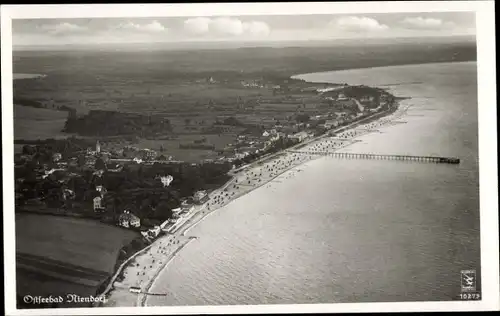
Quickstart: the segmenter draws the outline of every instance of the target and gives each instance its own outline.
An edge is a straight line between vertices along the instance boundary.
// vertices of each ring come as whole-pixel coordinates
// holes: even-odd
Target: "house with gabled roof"
[[[128,210],[124,210],[124,211],[119,217],[118,221],[118,225],[126,228],[133,227],[140,227],[140,218],[133,214],[129,211]]]

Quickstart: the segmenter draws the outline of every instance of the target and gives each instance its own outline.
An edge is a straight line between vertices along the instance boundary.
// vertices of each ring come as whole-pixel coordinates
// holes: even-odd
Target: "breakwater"
[[[349,159],[367,159],[390,160],[410,161],[415,162],[440,163],[453,164],[459,164],[461,159],[453,157],[426,156],[406,155],[375,154],[365,153],[342,153],[336,152],[314,151],[304,151],[289,150],[289,152],[300,154],[329,156],[329,157]]]

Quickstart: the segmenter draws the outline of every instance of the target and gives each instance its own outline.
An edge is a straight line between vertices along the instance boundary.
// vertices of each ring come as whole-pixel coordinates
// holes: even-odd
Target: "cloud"
[[[163,32],[167,30],[162,24],[155,20],[147,24],[140,24],[129,22],[120,24],[116,27],[117,29],[135,31],[141,32],[156,33]]]
[[[243,25],[246,32],[250,33],[251,35],[260,36],[265,36],[269,35],[271,31],[269,26],[266,23],[258,21],[251,21],[253,22],[245,23]]]
[[[209,25],[211,21],[209,18],[198,17],[196,18],[191,18],[184,21],[184,29],[190,33],[197,35],[199,35],[204,34],[209,32]]]
[[[38,26],[37,25],[37,29],[51,34],[58,35],[80,33],[84,32],[88,30],[87,27],[65,22],[57,24],[45,24]]]
[[[266,23],[259,21],[244,22],[236,18],[224,17],[214,18],[199,17],[195,18],[191,18],[184,21],[184,28],[188,33],[196,35],[243,36],[241,35],[258,36],[267,36],[270,32],[270,28]]]
[[[409,28],[424,29],[439,29],[446,28],[454,26],[454,23],[450,22],[446,22],[440,19],[431,18],[417,17],[408,17],[401,21],[401,25],[402,24]]]
[[[331,26],[347,31],[353,31],[357,32],[362,31],[379,31],[386,30],[389,28],[387,25],[379,23],[378,21],[372,18],[366,17],[349,16],[347,17],[342,17],[335,20],[330,23],[330,27]]]
[[[225,35],[239,35],[243,34],[244,30],[243,23],[239,19],[229,18],[221,17],[223,18],[217,18],[211,21],[209,25],[211,30],[218,34]]]

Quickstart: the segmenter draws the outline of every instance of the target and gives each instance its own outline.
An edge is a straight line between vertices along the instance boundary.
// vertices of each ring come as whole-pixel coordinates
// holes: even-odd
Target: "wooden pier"
[[[334,152],[312,151],[304,151],[290,150],[290,152],[299,154],[318,155],[329,156],[329,157],[349,159],[365,159],[388,160],[395,160],[417,162],[437,163],[456,164],[460,164],[460,159],[452,157],[425,156],[403,155],[387,155],[381,154],[347,153]]]

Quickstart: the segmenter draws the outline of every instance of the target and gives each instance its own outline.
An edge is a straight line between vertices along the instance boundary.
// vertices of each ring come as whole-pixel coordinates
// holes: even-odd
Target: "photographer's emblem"
[[[462,270],[461,273],[461,288],[462,292],[466,292],[475,291],[476,289],[476,271],[474,270]]]

